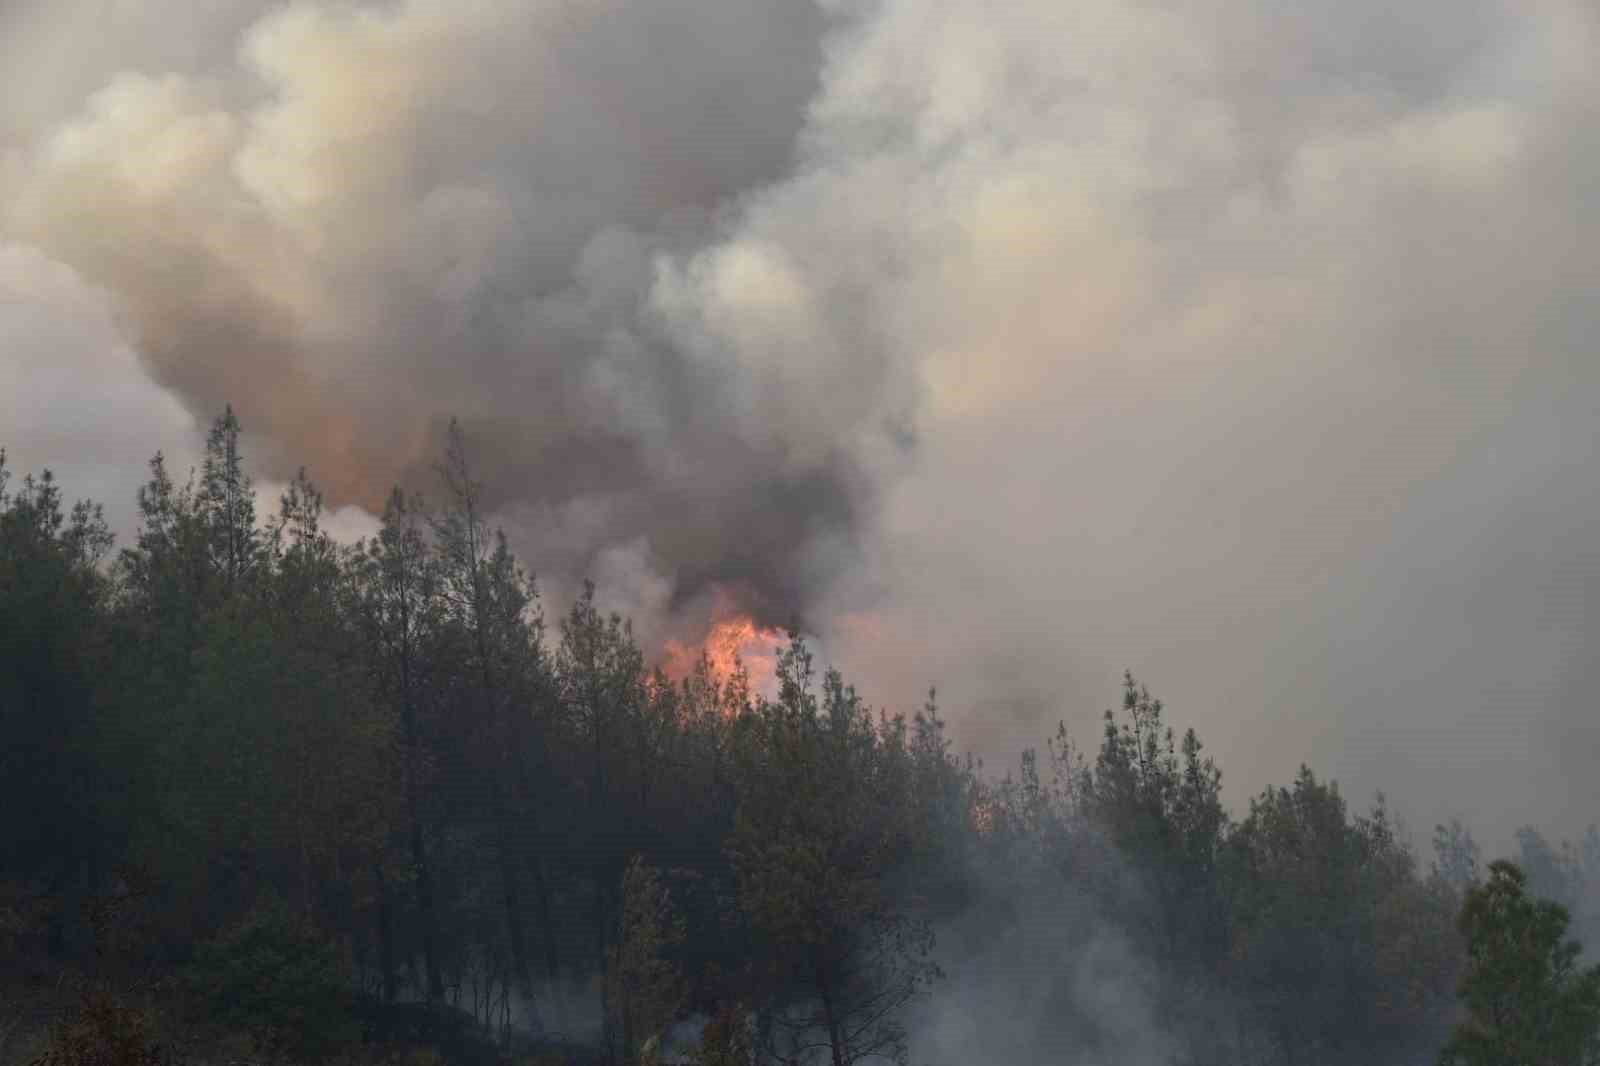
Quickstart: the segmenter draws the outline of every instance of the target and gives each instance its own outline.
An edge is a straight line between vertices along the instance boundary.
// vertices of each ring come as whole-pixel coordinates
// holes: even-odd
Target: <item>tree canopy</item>
[[[496,524],[465,433],[454,425],[430,493],[394,487],[374,536],[346,545],[327,533],[320,492],[304,470],[261,515],[232,410],[214,422],[199,470],[179,476],[158,453],[137,496],[138,530],[118,553],[98,507],[68,502],[50,473],[14,478],[0,456],[0,939],[27,971],[165,975],[159,1003],[182,1022],[240,1031],[261,1047],[314,1058],[399,1029],[445,1033],[461,1018],[485,1040],[528,1043],[622,1065],[657,1059],[705,1019],[703,1063],[859,1064],[909,1061],[928,1046],[917,1026],[991,992],[1007,997],[982,1046],[1047,1057],[1075,1048],[1114,1062],[1121,1006],[1083,990],[1108,955],[1130,961],[1134,992],[1177,1063],[1405,1063],[1436,1054],[1463,1065],[1594,1062],[1600,978],[1566,934],[1600,918],[1600,833],[1575,846],[1523,831],[1518,866],[1489,865],[1462,824],[1438,827],[1426,870],[1381,798],[1363,812],[1308,767],[1230,812],[1218,768],[1199,737],[1130,674],[1093,750],[1081,750],[1064,725],[1003,775],[955,754],[934,698],[908,715],[872,707],[797,634],[777,659],[773,692],[703,658],[687,677],[667,678],[591,585],[547,621],[541,590]],[[77,1048],[98,1018],[130,1040],[150,1032],[98,991],[59,1045]]]

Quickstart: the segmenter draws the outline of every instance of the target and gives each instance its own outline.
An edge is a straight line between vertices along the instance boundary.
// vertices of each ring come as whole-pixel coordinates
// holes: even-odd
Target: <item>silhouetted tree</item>
[[[1479,877],[1480,850],[1470,831],[1457,819],[1452,819],[1449,825],[1436,825],[1433,840],[1435,859],[1434,869],[1439,878],[1457,892],[1464,893]]]
[[[897,1012],[940,970],[931,960],[932,929],[890,894],[888,880],[916,846],[904,766],[904,731],[888,722],[875,722],[858,697],[834,671],[824,677],[820,696],[813,686],[811,653],[798,638],[779,659],[779,699],[761,703],[747,719],[739,748],[738,811],[727,849],[738,878],[740,904],[759,939],[774,997],[766,1018],[766,1051],[781,1061],[801,1063],[820,1053],[837,1066],[878,1058],[904,1062],[907,1046]]]
[[[1446,925],[1448,898],[1416,894],[1415,857],[1398,837],[1381,801],[1369,817],[1351,819],[1336,785],[1320,781],[1304,766],[1291,788],[1268,789],[1250,803],[1250,812],[1228,843],[1238,907],[1231,972],[1274,1030],[1286,1060],[1307,1063],[1370,1058],[1378,1047],[1415,1040],[1417,1014],[1429,1014],[1446,995],[1453,975],[1447,941],[1442,962],[1429,954],[1395,957],[1384,953],[1387,921],[1411,912],[1420,929]]]
[[[99,678],[104,658],[102,615],[108,590],[96,566],[111,544],[100,510],[84,503],[67,510],[53,475],[25,476],[14,491],[0,451],[0,841],[0,871],[45,879],[49,898],[51,950],[65,951],[69,885],[91,891],[114,855],[122,767],[113,762]]]
[[[955,755],[933,699],[911,716],[874,714],[835,671],[818,675],[801,640],[780,656],[776,699],[756,695],[741,667],[719,677],[704,656],[686,679],[653,670],[630,625],[585,585],[548,649],[537,588],[492,520],[458,425],[449,432],[437,512],[396,489],[373,538],[347,549],[325,530],[321,497],[304,472],[285,488],[276,513],[259,522],[238,420],[230,408],[212,424],[199,470],[176,479],[158,453],[138,494],[138,532],[108,566],[111,538],[96,507],[67,507],[53,476],[13,480],[0,457],[0,944],[58,968],[136,966],[171,977],[197,958],[225,997],[193,996],[209,1022],[250,1030],[306,1024],[346,1041],[345,992],[360,986],[374,1031],[443,1032],[465,1017],[504,1036],[531,996],[537,951],[551,989],[583,988],[600,1000],[603,1054],[643,1062],[678,1014],[713,1016],[701,1058],[718,1066],[905,1059],[909,1006],[946,961],[1059,935],[1062,951],[1029,975],[1044,1001],[1081,980],[1075,945],[1118,942],[1149,958],[1150,1005],[1195,1065],[1268,1061],[1298,1066],[1415,1061],[1445,1042],[1458,981],[1470,1015],[1450,1045],[1451,1063],[1589,1061],[1600,978],[1580,967],[1564,930],[1600,927],[1600,831],[1557,846],[1530,828],[1518,835],[1527,877],[1496,865],[1480,883],[1478,848],[1459,821],[1435,829],[1435,862],[1425,874],[1382,802],[1362,816],[1307,768],[1287,787],[1264,790],[1236,823],[1221,801],[1221,770],[1132,675],[1088,758],[1062,728],[1002,779]],[[95,953],[103,914],[119,913],[116,959]],[[1065,1010],[1057,1031],[1075,1034],[1096,1021]],[[557,994],[530,1020],[568,1019]],[[266,971],[304,973],[305,990]]]
[[[399,788],[403,796],[405,833],[420,922],[426,996],[432,1001],[443,997],[444,987],[439,955],[439,920],[422,807],[423,770],[428,760],[420,724],[425,651],[440,622],[440,605],[437,568],[423,532],[425,513],[420,502],[395,488],[387,501],[379,533],[364,546],[359,562],[359,601],[368,649],[368,661],[378,692],[389,699],[401,723],[402,757],[399,764]],[[392,958],[384,969],[389,998],[393,998]],[[380,905],[387,906],[389,887],[380,869],[379,888],[385,895]],[[388,951],[392,951],[393,928],[380,932]]]
[[[451,619],[464,631],[470,683],[475,696],[472,716],[488,759],[487,787],[495,837],[495,852],[514,977],[531,1002],[532,980],[524,923],[520,872],[524,860],[515,829],[518,815],[533,816],[533,810],[518,811],[514,802],[524,771],[520,765],[527,733],[521,728],[528,709],[512,705],[519,673],[538,668],[527,660],[541,656],[542,618],[535,613],[536,591],[512,556],[503,531],[491,531],[484,510],[482,485],[473,477],[460,424],[451,421],[445,458],[439,469],[447,493],[443,508],[434,518],[434,533],[442,590]]]
[[[1162,721],[1164,706],[1128,673],[1124,677],[1123,720],[1106,711],[1103,739],[1088,788],[1089,814],[1138,868],[1140,882],[1152,895],[1156,946],[1168,960],[1216,961],[1225,950],[1227,930],[1219,873],[1219,857],[1228,823],[1220,798],[1221,774],[1211,759],[1202,757],[1202,744],[1191,728],[1177,745],[1173,729]]]

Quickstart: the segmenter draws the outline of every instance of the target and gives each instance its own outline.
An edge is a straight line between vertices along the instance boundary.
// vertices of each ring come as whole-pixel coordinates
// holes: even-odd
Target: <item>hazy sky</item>
[[[1132,667],[1218,755],[1235,801],[1308,761],[1362,803],[1381,786],[1417,829],[1458,814],[1496,841],[1527,820],[1571,833],[1600,812],[1600,7],[1592,0],[1171,0],[672,0],[409,0],[399,3],[9,0],[0,7],[0,438],[20,468],[49,464],[125,522],[149,452],[191,456],[205,421],[230,400],[245,421],[263,482],[307,464],[353,532],[390,483],[425,472],[448,416],[462,417],[516,544],[559,596],[586,572],[655,636],[732,586],[767,620],[801,619],[875,702],[908,707],[934,682],[961,741],[997,759],[1040,740],[1060,717],[1090,746],[1123,667]]]

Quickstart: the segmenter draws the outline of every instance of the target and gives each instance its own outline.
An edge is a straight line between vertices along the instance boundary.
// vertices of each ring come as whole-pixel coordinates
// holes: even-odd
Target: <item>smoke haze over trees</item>
[[[1361,808],[1306,765],[1232,812],[1221,796],[1222,772],[1199,738],[1130,675],[1091,753],[1064,727],[1004,773],[956,757],[934,701],[912,716],[876,712],[797,637],[779,657],[772,694],[701,663],[681,680],[650,667],[625,619],[599,610],[591,587],[557,621],[545,618],[537,587],[483,513],[469,439],[452,427],[432,494],[392,494],[375,537],[343,544],[322,529],[323,497],[304,471],[283,491],[276,514],[258,517],[233,411],[215,420],[197,470],[178,476],[158,454],[138,495],[138,535],[116,554],[99,507],[71,506],[50,474],[0,481],[0,830],[12,844],[0,866],[0,932],[22,975],[69,967],[90,976],[83,1015],[55,1040],[176,1025],[301,1061],[404,1030],[405,1003],[432,1003],[436,1028],[414,1038],[469,1058],[493,1045],[567,1047],[571,1061],[646,1062],[705,1023],[701,1062],[994,1062],[1351,1064],[1428,1062],[1449,1039],[1454,1062],[1495,1062],[1493,1047],[1548,1046],[1559,1063],[1590,1052],[1600,1023],[1600,983],[1563,936],[1600,937],[1600,836],[1555,845],[1531,827],[1519,833],[1519,863],[1479,868],[1479,846],[1460,822],[1436,829],[1432,860],[1419,856],[1382,801]],[[169,975],[143,1015],[103,991],[150,972]],[[1554,1018],[1507,1029],[1504,1002],[1520,1015]]]
[[[1511,972],[1585,1025],[1590,983],[1561,940],[1600,941],[1600,478],[1600,63],[1596,0],[672,0],[0,0],[0,442],[8,451],[0,566],[0,945],[88,983],[63,1048],[109,1032],[130,1048],[188,1009],[271,1055],[318,1055],[375,1026],[467,1055],[415,1001],[457,1002],[480,1029],[577,1036],[613,1060],[654,1056],[668,1022],[706,1021],[716,1062],[811,1047],[842,1063],[876,1045],[935,1061],[1406,1061],[1574,1043],[1489,1022]],[[1495,948],[1514,927],[1541,945],[1523,957]]]
[[[129,535],[142,454],[159,446],[185,468],[208,419],[231,401],[250,430],[253,472],[276,493],[303,463],[316,471],[336,528],[370,532],[393,484],[424,489],[453,413],[475,437],[488,508],[563,611],[590,576],[651,650],[702,625],[715,587],[770,626],[801,622],[853,678],[901,705],[936,680],[961,743],[998,759],[1045,732],[1065,705],[1079,734],[1129,659],[1184,704],[1230,772],[1224,786],[1236,808],[1309,751],[1361,796],[1382,787],[1418,826],[1464,817],[1501,846],[1525,820],[1577,837],[1594,809],[1595,587],[1596,202],[1596,16],[1590,0],[1154,4],[884,0],[506,2],[86,3],[12,0],[0,16],[0,426],[23,468],[53,466]]]

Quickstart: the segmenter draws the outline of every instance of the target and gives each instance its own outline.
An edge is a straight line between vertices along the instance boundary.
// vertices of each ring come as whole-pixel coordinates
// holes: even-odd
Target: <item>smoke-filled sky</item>
[[[306,464],[353,531],[394,481],[419,482],[452,415],[461,417],[503,522],[557,597],[586,573],[657,637],[730,590],[764,622],[801,622],[876,702],[905,707],[935,682],[961,744],[1006,759],[1063,718],[1088,746],[1125,665],[1139,673],[1218,755],[1235,801],[1309,762],[1362,802],[1381,786],[1417,829],[1458,814],[1496,839],[1527,820],[1570,833],[1600,812],[1600,9],[1594,0],[1016,0],[408,0],[386,3],[147,0],[4,0],[0,23],[0,435],[17,467],[49,465],[125,522],[149,452],[191,457],[206,421],[231,400],[267,484]]]

